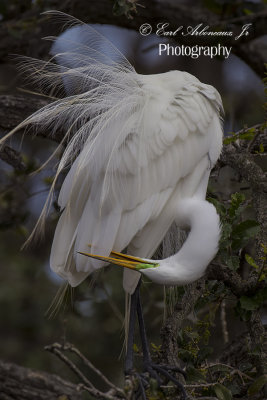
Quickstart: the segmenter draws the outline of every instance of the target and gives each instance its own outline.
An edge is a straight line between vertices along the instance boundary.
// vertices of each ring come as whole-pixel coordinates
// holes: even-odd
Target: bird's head
[[[202,269],[198,275],[196,275],[195,270],[189,266],[187,267],[185,272],[182,276],[176,273],[177,267],[177,263],[173,262],[173,256],[167,259],[163,260],[158,260],[144,259],[127,255],[119,252],[112,251],[109,257],[100,256],[89,253],[80,252],[82,255],[99,260],[104,262],[113,264],[139,272],[147,277],[152,281],[159,284],[172,285],[178,285],[178,286],[187,284],[199,278],[203,275]]]
[[[79,254],[102,261],[106,263],[108,262],[109,263],[117,265],[134,270],[139,272],[143,272],[143,270],[146,270],[155,268],[159,267],[159,263],[157,261],[153,262],[153,260],[144,259],[113,251],[112,250],[109,257],[92,254],[91,253],[79,252]]]

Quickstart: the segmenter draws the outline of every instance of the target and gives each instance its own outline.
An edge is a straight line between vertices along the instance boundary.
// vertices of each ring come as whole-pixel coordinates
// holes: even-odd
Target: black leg
[[[163,382],[159,375],[160,374],[168,380],[173,382],[181,391],[183,399],[187,399],[187,396],[183,386],[169,371],[178,372],[185,375],[183,370],[175,366],[162,365],[153,363],[151,357],[145,327],[140,296],[140,286],[141,280],[140,280],[136,289],[131,298],[129,322],[129,326],[125,364],[125,375],[135,375],[139,383],[136,395],[138,399],[140,395],[143,400],[146,400],[145,388],[149,386],[146,374],[133,371],[133,353],[134,335],[136,316],[137,313],[138,318],[143,355],[143,364],[144,372],[149,374],[149,376],[157,381],[159,388]]]
[[[137,298],[139,291],[140,281],[140,279],[137,287],[135,291],[131,296],[130,312],[129,319],[129,326],[128,333],[127,348],[125,362],[125,375],[128,375],[132,373],[133,367],[133,355],[134,335],[136,316],[137,302]]]
[[[152,365],[151,354],[150,356],[149,346],[146,333],[144,320],[141,301],[140,298],[140,286],[138,286],[137,291],[137,313],[139,325],[140,334],[142,346],[143,356],[144,370],[148,372],[152,378],[156,379],[157,382],[159,386],[163,383],[157,373],[153,370]]]
[[[134,337],[135,325],[137,309],[137,303],[139,295],[139,290],[141,279],[140,279],[137,287],[135,291],[131,296],[130,312],[129,319],[128,335],[127,344],[127,349],[125,361],[125,375],[127,376],[134,375],[137,379],[139,384],[136,392],[135,393],[136,399],[139,399],[141,397],[142,400],[147,400],[145,389],[147,385],[146,379],[140,373],[134,372],[133,367],[133,363],[134,351],[133,353]]]
[[[145,362],[151,362],[151,357],[149,349],[149,346],[146,333],[145,327],[143,314],[141,302],[140,297],[140,285],[138,285],[137,290],[137,311],[139,326],[140,333],[142,346],[143,356]]]
[[[187,399],[187,395],[183,386],[176,378],[169,373],[169,371],[174,371],[180,373],[185,376],[184,371],[178,367],[174,366],[170,366],[158,364],[153,363],[150,355],[149,346],[146,333],[144,320],[141,302],[140,297],[140,281],[136,290],[137,294],[137,312],[141,339],[142,345],[144,366],[144,370],[148,372],[151,377],[157,380],[158,385],[161,386],[162,382],[158,374],[159,373],[164,376],[170,381],[176,384],[176,385],[180,390],[182,394],[183,399]]]

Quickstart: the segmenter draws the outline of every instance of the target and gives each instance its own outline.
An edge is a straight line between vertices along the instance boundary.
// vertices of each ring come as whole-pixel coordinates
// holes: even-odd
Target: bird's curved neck
[[[174,255],[159,261],[159,267],[153,270],[149,270],[143,272],[153,281],[163,284],[170,285],[183,285],[194,281],[203,275],[207,266],[217,253],[220,234],[220,224],[219,217],[214,206],[210,203],[204,200],[197,198],[189,198],[180,201],[177,208],[177,225],[183,228],[187,226],[190,228],[190,232],[186,240],[180,250]]]

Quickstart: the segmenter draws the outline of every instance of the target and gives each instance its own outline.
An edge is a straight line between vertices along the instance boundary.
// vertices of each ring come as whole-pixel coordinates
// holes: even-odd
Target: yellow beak
[[[145,260],[135,257],[123,254],[118,252],[112,251],[109,257],[91,254],[92,253],[78,252],[78,253],[86,256],[92,258],[124,267],[134,270],[140,271],[141,269],[154,268],[160,265],[159,264]]]

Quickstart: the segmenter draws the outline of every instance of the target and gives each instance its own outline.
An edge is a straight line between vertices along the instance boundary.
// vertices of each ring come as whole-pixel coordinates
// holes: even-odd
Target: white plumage
[[[109,256],[112,251],[120,252],[126,248],[128,253],[143,258],[152,257],[174,220],[181,227],[185,225],[191,227],[191,231],[181,250],[174,256],[157,262],[158,267],[140,270],[156,282],[164,284],[184,284],[199,278],[216,253],[219,239],[219,218],[213,206],[205,201],[206,190],[211,167],[219,157],[222,144],[222,131],[220,122],[221,98],[214,87],[202,83],[195,77],[185,72],[175,71],[154,75],[140,75],[114,46],[90,27],[72,18],[71,23],[76,25],[55,40],[52,50],[53,59],[46,63],[34,60],[29,61],[39,80],[52,89],[54,97],[64,88],[68,97],[57,100],[31,116],[19,127],[31,123],[45,125],[53,134],[59,128],[64,130],[67,145],[57,170],[56,179],[66,167],[71,166],[60,191],[58,202],[62,211],[56,230],[51,252],[51,268],[73,286],[77,285],[95,270],[104,266],[106,262],[83,256],[80,252]],[[125,269],[124,289],[132,294],[140,277],[140,272]],[[61,13],[48,12],[64,19],[71,18]]]

